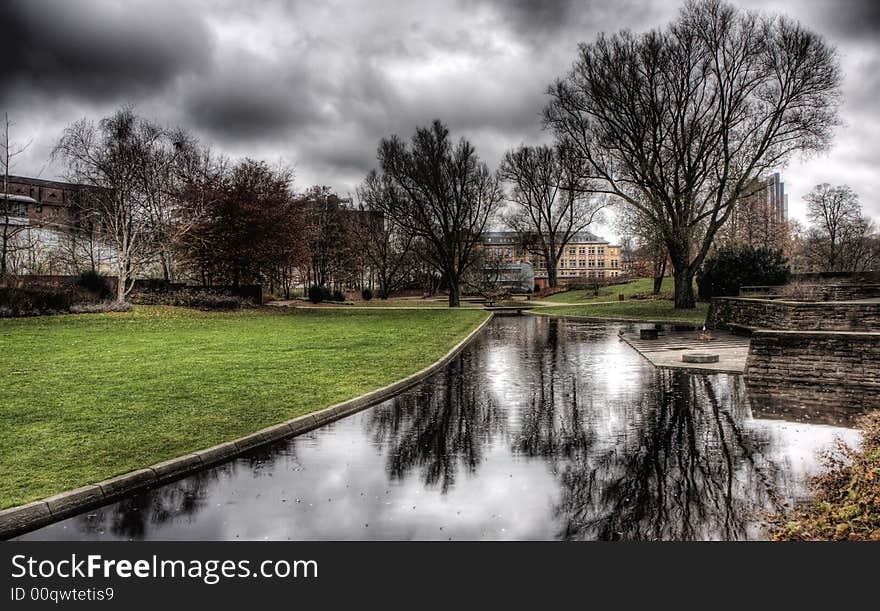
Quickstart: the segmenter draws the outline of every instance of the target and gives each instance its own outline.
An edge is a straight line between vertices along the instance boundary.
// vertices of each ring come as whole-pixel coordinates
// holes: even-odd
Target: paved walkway
[[[622,339],[657,367],[695,369],[711,372],[744,373],[750,342],[749,338],[720,331],[712,331],[710,341],[700,339],[701,332],[696,331],[688,332],[661,332],[657,340],[640,340],[638,332],[621,334]],[[719,354],[719,363],[685,363],[681,361],[682,354],[687,352],[706,352]]]

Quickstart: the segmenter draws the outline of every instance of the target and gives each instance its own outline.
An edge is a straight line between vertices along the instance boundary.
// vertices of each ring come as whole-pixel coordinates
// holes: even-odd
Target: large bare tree
[[[158,195],[149,191],[160,182],[149,174],[160,169],[154,165],[156,152],[167,137],[167,132],[135,114],[131,107],[124,107],[97,123],[83,119],[66,128],[53,153],[67,162],[69,177],[74,181],[94,188],[81,191],[85,206],[89,207],[100,228],[101,236],[112,249],[116,275],[118,279],[116,300],[123,301],[132,288],[138,274],[150,260],[152,242],[150,208]]]
[[[462,277],[475,260],[482,235],[493,213],[504,199],[499,179],[478,157],[472,144],[463,138],[455,145],[450,141],[448,128],[437,119],[430,127],[418,128],[409,145],[395,135],[380,142],[378,156],[382,172],[388,176],[393,187],[377,204],[377,211],[382,212],[388,220],[397,224],[402,230],[423,241],[425,248],[420,250],[434,269],[441,274],[449,290],[449,307],[458,307],[460,303],[460,289]]]
[[[589,181],[583,175],[579,157],[571,147],[564,145],[554,147],[544,146],[533,147],[525,146],[507,152],[502,162],[500,176],[512,185],[510,197],[515,209],[506,218],[508,225],[517,232],[526,248],[543,259],[546,266],[549,287],[558,287],[557,263],[567,245],[576,234],[585,230],[595,219],[602,206],[589,191]]]
[[[643,213],[662,233],[674,271],[676,308],[692,308],[695,304],[692,279],[739,198],[746,197],[759,176],[783,165],[794,152],[807,153],[826,149],[837,121],[841,75],[836,52],[819,36],[787,17],[743,11],[719,0],[688,1],[677,19],[664,29],[637,34],[626,31],[598,37],[595,42],[582,44],[572,70],[548,89],[551,99],[543,118],[561,140],[576,146],[588,175],[601,183],[597,190],[613,195]]]

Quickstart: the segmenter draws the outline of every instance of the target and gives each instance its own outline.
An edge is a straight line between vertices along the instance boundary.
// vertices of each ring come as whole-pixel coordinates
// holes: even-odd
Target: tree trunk
[[[673,261],[674,277],[674,287],[675,309],[692,309],[696,307],[696,302],[693,287],[693,282],[695,271],[690,266],[685,264],[677,265]]]
[[[659,269],[655,268],[655,273],[653,287],[653,294],[659,294],[662,289],[662,282],[665,275],[666,265],[666,259],[665,256],[659,267]]]
[[[116,301],[120,303],[125,302],[125,287],[127,283],[127,278],[124,270],[120,266],[118,270],[117,277],[117,282]]]
[[[457,280],[451,280],[449,283],[449,307],[460,307],[460,288],[459,284]]]
[[[558,275],[556,262],[555,260],[551,261],[550,258],[546,259],[548,280],[548,287],[554,288],[558,288]]]

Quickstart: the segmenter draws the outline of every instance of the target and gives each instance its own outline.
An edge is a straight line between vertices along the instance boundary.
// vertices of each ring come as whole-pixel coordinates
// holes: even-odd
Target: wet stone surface
[[[847,412],[838,410],[822,425],[823,415],[812,410],[807,421],[791,410],[753,409],[741,376],[655,368],[617,336],[621,326],[523,316],[496,319],[443,371],[391,400],[296,438],[282,441],[177,481],[26,534],[20,539],[293,540],[324,539],[740,539],[764,537],[761,516],[805,499],[807,478],[820,470],[819,453],[833,445],[835,436],[854,443],[859,433],[847,427]]]

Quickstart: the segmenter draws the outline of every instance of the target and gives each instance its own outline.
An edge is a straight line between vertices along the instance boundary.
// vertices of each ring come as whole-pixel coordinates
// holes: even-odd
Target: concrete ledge
[[[0,525],[5,531],[10,533],[23,532],[39,527],[52,521],[51,511],[45,501],[36,501],[23,505],[10,508],[0,511]]]
[[[494,317],[490,312],[488,317],[439,360],[406,378],[347,401],[265,428],[243,437],[102,481],[58,494],[45,499],[0,511],[0,539],[8,539],[140,490],[185,476],[204,467],[225,461],[258,447],[301,434],[369,407],[415,385],[440,370],[464,349]]]
[[[105,500],[121,496],[135,489],[149,486],[156,483],[158,479],[154,469],[148,468],[131,472],[99,482],[97,485],[101,487],[103,494]]]
[[[58,494],[48,498],[44,499],[52,514],[53,518],[57,519],[77,512],[82,508],[95,505],[104,501],[104,494],[102,489],[99,485],[92,484],[69,491]]]
[[[150,467],[158,481],[167,481],[189,473],[198,469],[201,467],[201,461],[198,455],[194,454],[184,456],[155,464]]]
[[[198,456],[203,466],[215,464],[221,462],[237,455],[238,451],[234,442],[227,442],[210,448],[196,452],[195,455]]]

